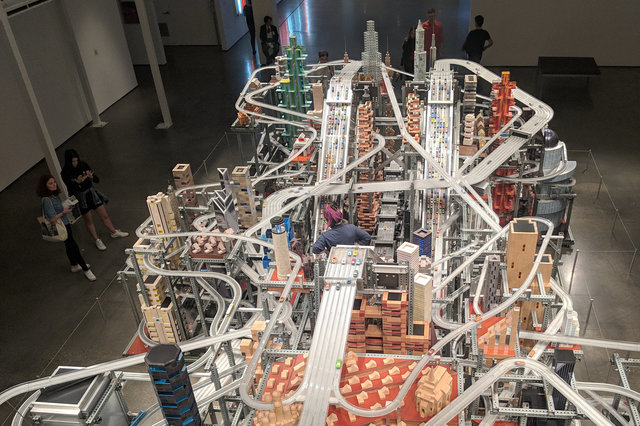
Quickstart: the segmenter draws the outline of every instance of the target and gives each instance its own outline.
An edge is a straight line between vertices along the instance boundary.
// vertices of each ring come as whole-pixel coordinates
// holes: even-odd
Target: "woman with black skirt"
[[[74,195],[78,199],[81,212],[87,229],[95,241],[96,247],[100,250],[106,250],[106,246],[98,236],[93,219],[92,211],[95,210],[104,224],[110,232],[111,238],[123,238],[128,236],[128,233],[115,228],[110,219],[105,206],[108,201],[107,197],[93,186],[93,182],[98,183],[99,179],[94,173],[90,166],[85,162],[80,160],[78,153],[74,150],[70,149],[65,152],[65,164],[61,173],[70,195]]]

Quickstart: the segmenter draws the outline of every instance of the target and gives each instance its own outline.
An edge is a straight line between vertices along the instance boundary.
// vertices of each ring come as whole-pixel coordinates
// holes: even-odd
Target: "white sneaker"
[[[106,250],[107,247],[106,246],[101,240],[102,239],[97,239],[95,242],[97,248],[102,251]]]
[[[129,233],[116,229],[116,231],[115,232],[110,234],[111,238],[123,238],[128,236],[129,234]]]
[[[96,277],[90,269],[86,271],[84,271],[84,273],[85,277],[90,281],[96,281]]]
[[[74,265],[76,266],[71,266],[71,269],[70,269],[72,273],[78,272],[82,271],[82,267],[79,265]],[[87,267],[90,268],[90,264],[87,264]]]

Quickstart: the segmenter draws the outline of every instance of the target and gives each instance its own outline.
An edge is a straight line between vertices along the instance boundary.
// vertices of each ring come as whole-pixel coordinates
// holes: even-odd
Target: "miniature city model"
[[[150,375],[130,370],[144,361],[145,355],[131,356],[16,386],[0,394],[0,403],[26,392],[43,391],[26,399],[15,419],[42,423],[110,423],[113,401],[131,424],[143,424],[159,407],[138,407],[126,384],[133,380],[152,380],[163,417],[171,424],[280,425],[440,425],[565,423],[586,418],[597,424],[640,422],[636,392],[629,388],[629,367],[640,364],[626,353],[640,350],[640,344],[580,337],[580,319],[572,304],[560,266],[572,243],[570,230],[575,164],[567,158],[564,142],[541,137],[554,113],[549,106],[518,88],[507,72],[499,76],[477,64],[465,60],[437,59],[434,45],[427,64],[422,25],[416,31],[415,75],[392,83],[389,54],[382,63],[375,23],[368,21],[361,61],[345,52],[344,60],[327,63],[328,73],[307,64],[304,46],[293,35],[277,59],[269,81],[259,81],[262,69],[254,72],[237,100],[238,118],[229,131],[256,141],[248,162],[218,169],[219,183],[193,173],[190,164],[180,163],[172,170],[175,187],[147,197],[150,217],[142,223],[119,278],[139,327],[127,354],[146,352]],[[323,213],[328,204],[337,205],[346,220],[372,236],[369,245],[338,245],[315,256],[310,248],[327,226]],[[622,386],[577,381],[574,366],[588,345],[607,346]],[[66,388],[93,383],[86,407],[51,403]],[[609,391],[608,399],[598,397],[593,391]]]

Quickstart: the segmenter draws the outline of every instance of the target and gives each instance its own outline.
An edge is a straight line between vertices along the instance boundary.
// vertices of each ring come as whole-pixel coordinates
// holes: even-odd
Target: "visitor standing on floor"
[[[334,204],[326,204],[324,211],[324,217],[327,222],[328,229],[321,234],[313,245],[312,252],[317,255],[321,254],[325,250],[328,252],[333,247],[337,245],[352,245],[356,244],[363,245],[368,245],[371,240],[371,235],[352,224],[345,223],[343,220],[343,215],[339,208]]]
[[[266,58],[266,65],[270,65],[274,63],[275,57],[279,55],[280,47],[279,35],[276,26],[273,25],[273,19],[269,16],[264,16],[264,23],[260,29],[260,38],[263,52]]]
[[[414,64],[415,42],[415,27],[411,26],[409,30],[408,36],[404,39],[402,47],[402,52],[401,65],[407,73],[414,74]]]
[[[436,17],[436,12],[434,8],[430,8],[427,13],[427,20],[423,22],[424,36],[424,48],[428,55],[429,55],[430,48],[432,43],[432,35],[435,34],[435,41],[437,52],[438,57],[442,57],[443,55],[444,38],[443,37],[443,28],[441,23],[435,19]]]
[[[484,51],[492,46],[493,42],[489,33],[481,27],[484,25],[484,18],[481,14],[474,17],[476,28],[468,33],[462,48],[467,54],[468,59],[475,62],[480,63]]]
[[[249,33],[253,56],[256,54],[256,31],[253,12],[252,5],[252,0],[246,0],[245,7],[244,5],[243,11],[246,21]]]
[[[333,78],[333,67],[328,66],[321,68],[317,69],[316,73],[312,75],[323,76],[329,79]],[[328,63],[329,59],[329,54],[327,50],[322,50],[318,52],[318,64],[324,64]]]
[[[67,238],[64,242],[66,253],[70,263],[71,272],[76,272],[83,271],[86,278],[91,281],[95,281],[96,277],[90,269],[89,265],[84,261],[79,248],[73,237],[71,226],[66,215],[71,212],[71,208],[64,208],[61,201],[58,196],[61,192],[54,177],[48,173],[40,177],[37,189],[37,193],[41,198],[41,202],[43,214],[50,222],[54,223],[60,219],[63,223],[67,232]]]
[[[128,233],[115,228],[110,219],[105,206],[108,201],[107,197],[92,185],[99,182],[98,176],[93,171],[91,167],[85,162],[80,160],[78,153],[75,150],[71,149],[65,152],[65,163],[61,173],[62,177],[70,195],[74,195],[78,199],[81,212],[87,229],[95,241],[96,247],[100,250],[106,250],[106,246],[98,236],[94,223],[93,213],[94,209],[110,233],[111,238],[119,238],[128,237]]]

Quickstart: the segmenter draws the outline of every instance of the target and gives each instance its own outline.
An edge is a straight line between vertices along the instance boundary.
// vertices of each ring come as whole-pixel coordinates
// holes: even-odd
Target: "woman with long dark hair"
[[[405,71],[412,74],[414,73],[414,64],[415,42],[415,28],[416,27],[412,26],[409,28],[409,32],[407,36],[403,41],[402,52],[401,66],[403,66]]]
[[[41,198],[42,209],[45,217],[50,221],[54,222],[61,219],[66,228],[68,237],[64,242],[67,256],[71,266],[71,272],[76,272],[83,271],[86,278],[91,281],[95,281],[96,277],[90,269],[88,264],[84,261],[79,248],[73,237],[71,226],[66,215],[72,211],[68,208],[64,208],[61,201],[58,196],[60,190],[54,177],[50,174],[46,174],[40,177],[37,189],[37,193]]]
[[[99,179],[88,164],[80,159],[78,154],[74,149],[65,150],[65,163],[61,174],[70,195],[74,195],[78,199],[81,212],[87,229],[95,241],[96,247],[100,250],[106,250],[106,246],[98,236],[93,219],[92,211],[96,211],[101,220],[110,232],[111,238],[123,238],[128,236],[128,233],[115,228],[110,219],[105,206],[108,201],[107,197],[93,186],[93,182],[97,183]]]

